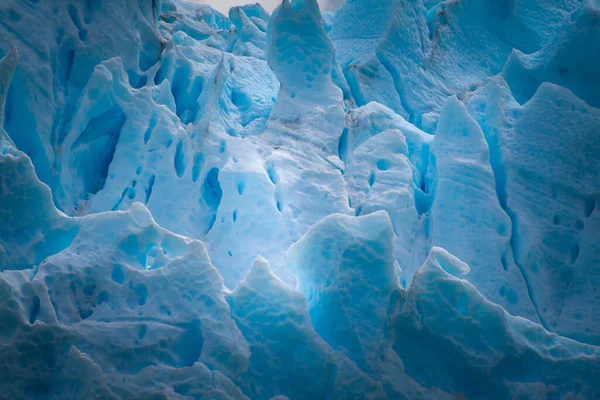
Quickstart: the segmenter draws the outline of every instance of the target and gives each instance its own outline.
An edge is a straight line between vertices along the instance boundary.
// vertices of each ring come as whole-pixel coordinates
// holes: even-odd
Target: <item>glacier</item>
[[[284,0],[271,16],[259,4],[233,7],[226,16],[203,4],[178,0],[0,0],[0,399],[595,399],[600,397],[600,0],[347,0],[336,13],[322,12],[316,0]]]

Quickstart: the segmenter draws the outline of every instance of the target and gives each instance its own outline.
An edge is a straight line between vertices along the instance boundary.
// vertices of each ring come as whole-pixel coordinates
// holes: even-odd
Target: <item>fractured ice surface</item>
[[[599,222],[596,210],[600,188],[598,176],[600,169],[600,146],[596,137],[600,123],[600,110],[589,106],[567,89],[548,83],[542,84],[531,100],[522,107],[513,99],[506,84],[498,77],[486,89],[488,100],[484,100],[485,92],[472,98],[469,105],[475,118],[480,120],[493,153],[491,165],[495,170],[500,203],[512,220],[512,247],[515,261],[528,285],[532,300],[542,323],[546,328],[586,342],[598,344],[600,332],[594,309],[600,298],[597,287],[598,263],[600,259]]]
[[[232,8],[226,17],[205,5],[175,0],[82,2],[5,0],[0,3],[0,398],[383,399],[529,398],[592,399],[600,396],[600,134],[599,64],[600,8],[599,0],[524,1],[349,0],[334,14],[321,14],[316,0],[285,0],[271,16],[257,4]]]

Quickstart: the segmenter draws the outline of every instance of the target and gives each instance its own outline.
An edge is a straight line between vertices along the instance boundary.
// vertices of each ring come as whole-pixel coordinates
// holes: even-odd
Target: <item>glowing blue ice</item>
[[[596,0],[448,0],[348,0],[337,13],[322,15],[316,0],[284,0],[271,16],[257,4],[232,8],[226,17],[205,5],[175,0],[50,2],[7,0],[0,2],[0,395],[9,398],[346,399],[569,398],[594,399],[600,392],[600,40],[600,3]]]

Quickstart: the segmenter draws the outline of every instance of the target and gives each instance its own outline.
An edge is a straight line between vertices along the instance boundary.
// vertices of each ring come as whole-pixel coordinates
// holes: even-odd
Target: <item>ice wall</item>
[[[598,108],[600,5],[599,1],[349,0],[334,14],[322,14],[316,0],[286,0],[270,15],[258,5],[231,8],[227,17],[203,5],[176,0],[83,2],[6,0],[0,3],[0,332],[0,389],[6,398],[188,398],[319,399],[596,398],[600,392],[600,211],[600,112]]]

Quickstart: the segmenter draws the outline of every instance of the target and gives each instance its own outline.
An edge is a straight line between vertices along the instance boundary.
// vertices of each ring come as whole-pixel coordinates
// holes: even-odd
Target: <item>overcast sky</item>
[[[259,0],[261,1],[253,0],[191,0],[194,1],[209,4],[214,8],[223,13],[227,14],[228,10],[233,6],[259,2],[267,11],[272,12],[281,2],[281,0]],[[344,0],[318,0],[322,11],[331,11],[339,6]]]

